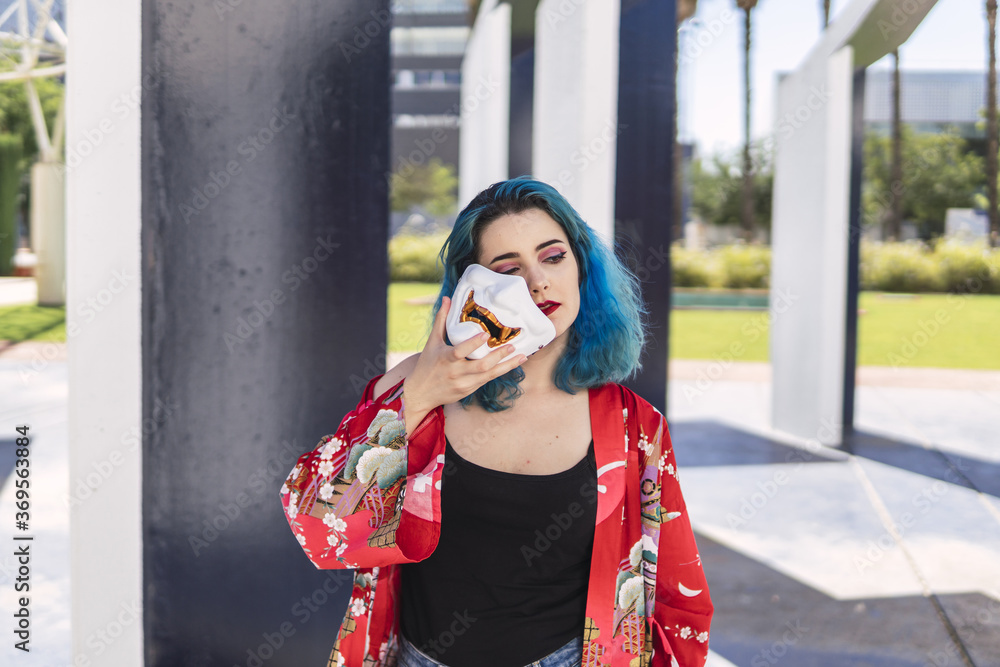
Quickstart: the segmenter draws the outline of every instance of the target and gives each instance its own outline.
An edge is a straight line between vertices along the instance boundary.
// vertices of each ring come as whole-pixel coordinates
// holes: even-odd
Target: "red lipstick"
[[[547,300],[547,301],[537,304],[538,308],[547,316],[551,315],[554,312],[560,307],[561,303],[553,301]]]

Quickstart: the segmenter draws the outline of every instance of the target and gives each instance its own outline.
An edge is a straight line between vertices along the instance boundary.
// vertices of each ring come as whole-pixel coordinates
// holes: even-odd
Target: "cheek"
[[[577,280],[578,285],[582,284],[583,277],[579,262],[573,254],[573,269],[575,273]]]
[[[575,285],[575,290],[573,286],[567,286],[568,297],[564,305],[567,307],[567,313],[572,313],[574,317],[579,313],[581,302],[581,298],[579,285]]]

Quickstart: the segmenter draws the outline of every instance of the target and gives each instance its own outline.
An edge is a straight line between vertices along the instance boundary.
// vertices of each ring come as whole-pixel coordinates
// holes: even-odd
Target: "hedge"
[[[389,241],[390,279],[394,282],[440,282],[443,278],[443,267],[439,264],[437,256],[447,236],[447,231],[424,235],[398,234]]]
[[[0,276],[13,275],[13,259],[18,247],[17,213],[21,176],[19,164],[23,156],[23,143],[21,135],[11,134],[0,134]]]

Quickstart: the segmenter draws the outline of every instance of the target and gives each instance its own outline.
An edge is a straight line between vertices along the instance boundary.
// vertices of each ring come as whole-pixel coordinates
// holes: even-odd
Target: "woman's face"
[[[555,326],[557,340],[568,330],[578,315],[580,306],[579,285],[579,268],[567,237],[562,227],[541,209],[529,209],[521,213],[503,216],[487,224],[480,237],[478,263],[498,273],[521,276],[526,282],[534,302]]]

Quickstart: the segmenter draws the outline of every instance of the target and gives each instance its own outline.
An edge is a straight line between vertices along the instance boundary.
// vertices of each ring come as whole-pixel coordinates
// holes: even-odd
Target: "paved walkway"
[[[718,373],[708,361],[672,363],[668,416],[683,486],[716,608],[709,665],[751,667],[781,664],[791,667],[834,666],[1000,666],[1000,372],[859,369],[856,435],[845,449],[823,447],[774,432],[769,426],[770,390],[767,364],[736,364]],[[68,380],[63,346],[16,345],[0,353],[0,479],[10,479],[13,426],[29,421],[35,435],[32,457],[34,557],[32,564],[33,653],[24,657],[6,642],[0,650],[0,664],[50,666],[72,665],[69,646],[69,593],[67,423]],[[0,558],[0,612],[9,619],[14,606],[15,559],[6,550]],[[0,493],[0,517],[14,516],[14,485],[5,482]],[[0,518],[0,541],[10,545],[10,520]]]
[[[1000,390],[939,389],[862,385],[857,390],[856,436],[843,450],[822,447],[778,434],[769,429],[770,389],[769,383],[720,379],[696,395],[693,380],[675,380],[670,383],[669,418],[685,493],[716,607],[711,644],[722,665],[848,665],[896,666],[951,665],[998,666],[1000,660]]]

